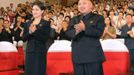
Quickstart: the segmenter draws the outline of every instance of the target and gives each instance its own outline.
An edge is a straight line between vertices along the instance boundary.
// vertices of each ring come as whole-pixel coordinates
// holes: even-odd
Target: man
[[[74,75],[103,75],[103,71],[102,64],[105,59],[103,51],[99,40],[101,36],[103,33],[105,27],[104,18],[101,16],[97,14],[92,13],[93,5],[92,1],[90,0],[79,0],[78,5],[78,9],[81,13],[81,15],[76,16],[71,19],[70,24],[66,33],[68,37],[72,38],[72,58],[74,69]]]
[[[1,39],[1,41],[5,41],[13,43],[13,39],[12,38],[14,34],[14,32],[10,27],[10,22],[8,20],[4,20],[3,24],[3,28],[0,35]]]
[[[121,33],[120,37],[125,39],[125,44],[127,47],[129,51],[130,57],[130,72],[134,72],[134,23],[132,23],[132,15],[131,14],[127,14],[126,17],[126,23],[121,29]]]

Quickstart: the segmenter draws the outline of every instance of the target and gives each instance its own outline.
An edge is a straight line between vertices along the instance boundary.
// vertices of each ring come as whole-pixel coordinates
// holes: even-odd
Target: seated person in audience
[[[64,19],[64,15],[65,14],[61,13],[57,16],[57,26],[59,27],[62,23]]]
[[[65,21],[70,22],[71,18],[70,16],[65,16],[64,20],[67,20]]]
[[[57,32],[56,34],[57,27],[54,22],[54,19],[50,18],[49,20],[51,29],[50,32],[50,36],[46,44],[46,48],[49,49],[49,48],[52,44],[53,43],[55,42],[53,41],[57,39],[57,34],[56,36]]]
[[[8,14],[10,21],[11,25],[13,22],[14,16],[15,16],[14,12],[10,9],[9,9],[7,14]]]
[[[55,23],[54,21],[55,20],[51,18],[49,19],[50,23],[51,27],[50,25],[51,29],[50,38],[51,36],[53,40],[56,40],[58,35],[57,36],[57,32],[55,32],[59,29],[58,28]]]
[[[104,18],[108,17],[108,13],[107,15],[108,11],[107,10],[103,10],[102,13],[102,14]]]
[[[13,38],[12,40],[13,35],[13,31],[14,30],[10,29],[10,22],[8,20],[4,20],[3,28],[1,32],[1,41],[7,41],[13,43]]]
[[[106,39],[115,39],[116,37],[116,30],[114,26],[113,27],[110,19],[110,17],[107,17],[106,16],[105,21],[106,26],[102,36],[101,39],[105,40]]]
[[[8,20],[10,23],[10,19],[8,14],[7,13],[6,11],[3,16],[4,20]]]
[[[115,16],[114,8],[113,10],[112,8],[109,12],[109,16],[111,20],[112,26],[115,26],[115,21],[117,20],[117,16]]]
[[[17,42],[21,40],[22,40],[23,30],[23,26],[22,28],[23,24],[22,21],[22,17],[20,16],[17,17],[17,21],[14,25],[14,40]]]
[[[67,40],[71,41],[71,39],[66,35],[65,34],[67,30],[68,26],[68,22],[65,20],[64,19],[60,26],[58,30],[58,39],[61,40]]]
[[[124,16],[124,13],[123,12],[119,12],[119,14],[117,18],[117,20],[115,20],[115,25],[117,30],[116,33],[119,34],[120,34],[120,30],[122,26],[126,24],[126,22],[123,16]]]
[[[134,23],[132,23],[132,15],[130,14],[126,14],[126,23],[121,29],[121,33],[120,37],[125,39],[125,44],[127,47],[129,51],[130,57],[130,72],[134,72]]]

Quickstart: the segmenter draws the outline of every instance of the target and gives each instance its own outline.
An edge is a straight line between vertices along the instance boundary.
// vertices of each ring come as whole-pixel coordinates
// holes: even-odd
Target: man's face
[[[128,15],[126,17],[126,22],[128,23],[132,23],[132,16]]]
[[[81,13],[85,14],[91,12],[93,7],[93,5],[90,0],[79,0],[78,5],[78,9]]]
[[[4,27],[6,28],[10,27],[9,21],[4,21]]]

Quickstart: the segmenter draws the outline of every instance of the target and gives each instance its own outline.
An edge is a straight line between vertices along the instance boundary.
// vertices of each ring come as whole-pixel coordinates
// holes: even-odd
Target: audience
[[[130,70],[130,71],[134,72],[134,47],[132,42],[134,41],[134,27],[133,29],[134,23],[134,1],[132,0],[109,0],[94,0],[93,4],[94,2],[95,7],[94,7],[92,12],[96,13],[97,14],[103,15],[104,19],[105,17],[105,22],[106,26],[103,34],[101,38],[102,40],[111,39],[121,38],[125,39],[125,44],[128,48],[129,50],[131,62],[130,60],[131,65]],[[16,8],[14,8],[12,3],[10,3],[9,7],[3,8],[5,7],[0,7],[0,41],[7,41],[13,43],[14,41],[18,43],[20,41],[24,41],[22,40],[23,34],[23,28],[24,23],[32,19],[33,19],[32,14],[32,2],[28,2],[28,0],[26,3],[22,3],[18,4]],[[62,3],[57,3],[50,5],[47,1],[47,7],[43,14],[43,16],[42,18],[48,21],[50,21],[51,29],[50,37],[47,44],[48,48],[53,42],[54,44],[54,40],[66,40],[71,41],[71,39],[66,36],[65,33],[68,27],[68,23],[69,23],[71,18],[80,14],[80,13],[77,8],[77,2],[69,6],[64,6],[60,4]],[[24,42],[23,48],[24,52],[25,50],[27,42],[28,41]],[[130,27],[132,28],[125,30],[128,25],[128,28],[130,24]],[[133,22],[129,23],[131,18]],[[124,32],[125,31],[127,32]]]
[[[105,0],[94,0],[93,4],[94,2],[95,7],[94,7],[92,12],[103,15],[105,19],[107,25],[105,29],[104,34],[102,37],[103,40],[105,40],[107,35],[109,38],[106,39],[113,39],[118,38],[120,38],[115,36],[118,35],[118,37],[121,33],[121,29],[126,23],[126,17],[125,19],[126,14],[131,14],[132,16],[132,22],[134,22],[134,1],[132,0],[113,0],[109,1]],[[16,8],[13,7],[12,3],[8,6],[10,7],[3,8],[5,7],[0,7],[0,35],[5,28],[2,21],[8,21],[10,25],[9,25],[15,35],[12,35],[12,37],[15,37],[11,40],[16,41],[23,40],[21,39],[23,31],[23,24],[28,21],[32,19],[32,2],[28,2],[28,0],[26,3],[22,3],[18,4]],[[72,5],[66,6],[60,4],[62,3],[55,3],[51,5],[48,1],[47,3],[47,7],[43,14],[43,19],[44,19],[51,22],[51,26],[53,33],[54,36],[53,41],[56,40],[60,39],[61,41],[61,37],[65,37],[65,35],[61,35],[61,33],[65,32],[67,25],[72,17],[79,15],[80,13],[77,8],[77,1],[76,3],[72,3]],[[109,33],[111,34],[108,34]]]

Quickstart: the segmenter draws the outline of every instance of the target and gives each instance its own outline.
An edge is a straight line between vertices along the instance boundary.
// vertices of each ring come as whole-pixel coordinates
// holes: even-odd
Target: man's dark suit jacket
[[[120,37],[125,39],[125,45],[126,45],[128,49],[134,49],[134,38],[132,38],[126,33],[131,30],[132,30],[133,26],[134,28],[134,23],[132,23],[132,24],[129,28],[127,24],[122,27],[121,29],[121,33]]]
[[[80,15],[77,16],[71,19],[68,30],[67,30],[66,34],[71,38],[72,38],[72,57],[73,63],[88,63],[97,62],[101,62],[105,60],[104,54],[102,48],[102,47],[99,40],[101,36],[103,33],[105,27],[104,18],[102,16],[95,14],[91,12],[91,13],[88,14],[84,16]],[[76,35],[75,36],[75,32],[74,25],[80,22],[80,20],[84,20],[83,21],[85,25],[85,30]]]
[[[37,29],[34,33],[30,34],[29,31],[29,26],[31,25],[32,21],[27,22],[24,26],[24,32],[23,39],[24,41],[28,41],[27,45],[26,52],[46,52],[47,50],[46,51],[46,46],[45,45],[49,37],[50,33],[50,23],[48,21],[42,20],[41,20],[39,24],[38,26],[37,24]]]

